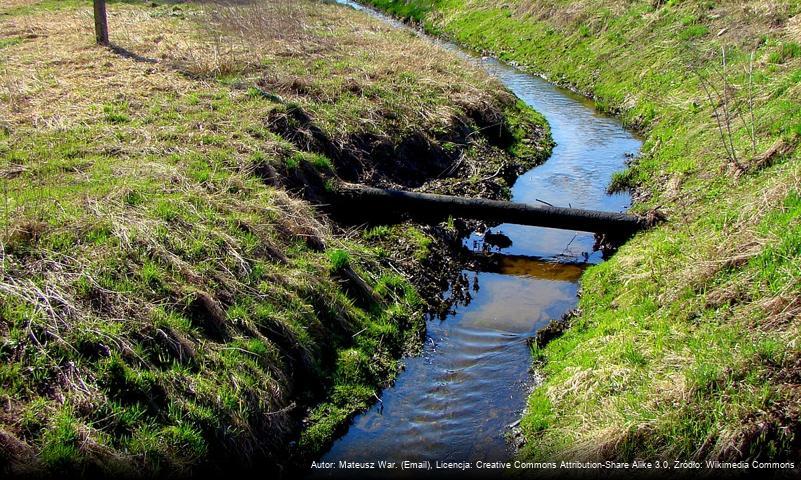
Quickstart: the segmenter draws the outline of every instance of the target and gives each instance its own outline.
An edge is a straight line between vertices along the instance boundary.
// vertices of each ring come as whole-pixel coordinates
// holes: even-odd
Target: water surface
[[[521,417],[527,395],[535,382],[530,371],[531,358],[526,340],[550,321],[575,308],[581,265],[601,262],[601,254],[593,251],[593,234],[508,224],[491,229],[511,237],[512,245],[499,251],[506,255],[496,272],[465,272],[474,287],[471,301],[458,305],[454,314],[443,320],[429,319],[426,344],[422,355],[405,360],[405,369],[371,409],[355,418],[347,433],[324,455],[323,461],[375,461],[379,460],[444,461],[508,460],[512,453],[505,437],[509,426]],[[430,39],[434,43],[480,65],[548,120],[556,146],[548,161],[521,176],[512,188],[513,201],[623,212],[631,201],[627,194],[608,195],[605,191],[613,173],[623,168],[627,155],[638,154],[642,142],[616,119],[597,112],[590,101],[495,59],[482,57],[445,41]],[[404,25],[347,0],[338,2],[369,12],[401,29]],[[481,251],[484,237],[474,234],[464,240],[467,246]]]

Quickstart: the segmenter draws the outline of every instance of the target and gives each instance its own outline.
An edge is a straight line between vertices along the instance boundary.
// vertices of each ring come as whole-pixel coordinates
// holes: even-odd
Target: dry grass
[[[0,17],[2,56],[0,67],[0,148],[3,198],[0,285],[0,452],[16,468],[112,470],[118,468],[181,472],[211,459],[245,463],[272,455],[287,459],[288,436],[298,434],[291,417],[325,392],[311,391],[309,384],[333,388],[341,362],[320,363],[343,349],[371,358],[370,372],[352,372],[342,378],[363,378],[359,385],[339,385],[347,404],[335,404],[336,417],[322,417],[308,448],[319,448],[342,421],[372,398],[380,380],[392,371],[408,330],[419,320],[413,289],[375,263],[375,254],[354,242],[334,237],[328,224],[306,203],[265,185],[255,174],[267,165],[278,168],[298,150],[265,128],[265,119],[279,104],[248,88],[264,75],[265,63],[277,74],[289,54],[308,53],[307,62],[373,55],[330,26],[347,25],[352,38],[368,32],[386,43],[398,38],[376,34],[369,21],[337,7],[278,1],[256,6],[184,5],[151,7],[111,3],[109,17],[114,50],[94,46],[90,10],[84,5],[49,10],[36,2],[3,2],[2,7],[32,7],[30,12]],[[392,281],[410,294],[394,292],[384,308],[368,309],[349,297],[330,269],[326,247],[349,250],[351,269],[373,271],[369,284]],[[451,99],[428,83],[409,79],[413,92],[429,92],[440,103]],[[358,125],[359,116],[337,109],[330,116]],[[343,71],[334,71],[325,81],[343,79]],[[305,100],[310,108],[323,100]]]
[[[148,11],[126,9],[121,12],[113,8],[109,15],[110,29],[115,32],[115,40],[140,55],[157,61],[144,62],[104,49],[99,49],[94,45],[90,10],[71,10],[34,16],[14,16],[2,22],[0,33],[3,37],[18,37],[29,39],[12,47],[15,52],[3,61],[0,92],[9,99],[0,105],[0,115],[12,124],[23,124],[46,128],[67,128],[99,117],[103,114],[96,107],[105,103],[161,93],[186,94],[194,84],[178,75],[163,61],[173,49],[172,45],[194,32],[191,23],[154,18]],[[135,32],[130,25],[137,25]]]
[[[311,454],[325,445],[339,425],[374,398],[377,387],[396,370],[395,360],[419,332],[421,299],[374,249],[334,234],[334,228],[311,206],[280,188],[276,171],[291,177],[301,164],[327,170],[331,161],[270,129],[270,118],[301,110],[332,144],[343,146],[368,133],[391,149],[413,135],[435,130],[441,137],[427,139],[440,148],[446,138],[466,141],[451,147],[454,159],[489,150],[506,163],[513,155],[476,132],[516,116],[515,142],[535,123],[493,80],[407,33],[393,31],[354,11],[318,2],[277,0],[239,3],[109,4],[112,49],[94,45],[90,5],[75,1],[0,1],[0,27],[0,451],[0,457],[18,471],[32,468],[47,471],[186,473],[207,461],[240,466],[269,457]],[[342,282],[342,258],[351,281],[388,292],[378,305],[369,305]],[[288,439],[299,435],[294,419],[312,409],[299,447],[290,453]],[[467,157],[464,171],[482,174]],[[547,148],[534,141],[532,159]],[[539,124],[534,140],[541,140],[545,130]]]

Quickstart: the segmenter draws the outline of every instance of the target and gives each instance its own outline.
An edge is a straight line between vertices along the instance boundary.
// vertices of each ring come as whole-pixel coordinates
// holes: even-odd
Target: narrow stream
[[[578,281],[583,270],[581,265],[601,262],[601,254],[592,250],[594,240],[591,234],[506,224],[491,229],[511,237],[512,245],[500,251],[507,256],[499,272],[465,272],[475,286],[470,303],[457,306],[456,313],[443,320],[432,319],[428,322],[427,343],[421,356],[405,359],[405,369],[371,409],[355,418],[346,435],[336,441],[322,461],[425,461],[505,461],[513,454],[505,437],[510,425],[520,419],[528,394],[536,382],[530,372],[531,356],[525,340],[550,321],[573,309],[577,301]],[[627,155],[637,155],[642,142],[617,120],[596,112],[591,101],[491,58],[482,58],[451,43],[430,39],[437,44],[483,67],[525,102],[544,115],[549,122],[556,145],[550,160],[520,177],[513,188],[513,201],[616,211],[625,210],[631,201],[627,194],[606,195],[606,188],[614,172],[622,169]],[[337,1],[372,14],[403,29],[403,24],[346,0]],[[475,234],[464,240],[469,248],[482,249],[482,237]]]

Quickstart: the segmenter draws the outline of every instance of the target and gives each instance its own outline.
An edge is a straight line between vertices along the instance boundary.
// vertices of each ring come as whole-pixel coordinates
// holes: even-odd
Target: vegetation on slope
[[[528,442],[521,455],[534,458],[798,458],[801,441],[799,419],[801,279],[801,167],[797,146],[801,129],[801,4],[793,1],[634,1],[512,0],[499,3],[479,0],[370,0],[374,5],[423,25],[429,31],[442,34],[584,92],[647,135],[641,158],[615,179],[615,187],[636,187],[636,211],[660,210],[670,221],[630,241],[608,262],[586,271],[579,312],[567,334],[534,354],[544,362],[545,383],[532,394],[522,426]]]
[[[369,164],[375,146],[391,150],[413,137],[426,153],[448,150],[450,177],[468,177],[479,149],[510,165],[541,159],[542,121],[486,76],[404,32],[396,32],[355,11],[319,2],[275,0],[250,4],[109,2],[112,49],[94,45],[90,5],[78,0],[1,0],[0,7],[0,182],[2,186],[0,259],[0,472],[188,473],[203,465],[243,467],[270,456],[286,467],[289,456],[311,454],[321,448],[352,413],[366,406],[395,371],[397,358],[421,337],[423,299],[398,272],[427,257],[432,238],[412,225],[347,235],[294,193],[321,187],[305,181],[333,182],[342,168],[342,178],[379,183],[393,177],[392,164]],[[434,154],[417,158],[418,184],[430,176]],[[342,154],[333,158],[310,142],[323,139]],[[483,184],[481,170],[475,170],[473,184]],[[376,237],[394,239],[376,247]],[[360,155],[345,155],[358,145]],[[347,171],[358,160],[363,168]],[[449,146],[445,139],[465,140]]]

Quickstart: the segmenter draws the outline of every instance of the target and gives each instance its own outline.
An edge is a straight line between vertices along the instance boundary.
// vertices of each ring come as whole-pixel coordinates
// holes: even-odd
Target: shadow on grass
[[[112,44],[107,45],[111,51],[125,58],[128,58],[138,62],[153,64],[159,63],[157,59],[146,57],[126,49],[118,45]]]

